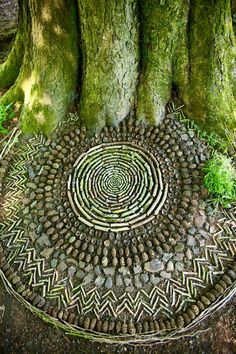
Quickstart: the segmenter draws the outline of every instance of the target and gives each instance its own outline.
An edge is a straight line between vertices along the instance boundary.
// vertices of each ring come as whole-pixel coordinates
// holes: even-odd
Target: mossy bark
[[[189,58],[189,65],[187,91],[187,96],[183,97],[188,115],[193,119],[204,129],[208,131],[215,131],[223,136],[229,132],[236,128],[236,103],[235,99],[236,67],[235,56],[236,52],[235,41],[232,24],[231,9],[231,5],[230,0],[207,1],[201,0],[192,0],[190,9],[189,20],[189,38],[188,42]],[[181,80],[177,85],[184,86]]]
[[[108,125],[114,125],[126,117],[133,107],[136,90],[138,71],[138,28],[137,5],[135,0],[117,1],[112,1],[108,3],[103,0],[80,0],[78,2],[82,44],[83,61],[81,98],[79,104],[79,111],[81,119],[93,130]]]
[[[173,68],[176,57],[176,52],[178,49],[179,40],[182,36],[181,32],[185,33],[188,10],[188,5],[186,1],[182,0],[175,1],[171,0],[162,1],[150,0],[141,1],[140,13],[141,25],[141,32],[140,36],[141,42],[141,51],[140,55],[141,69],[138,91],[137,110],[137,118],[142,121],[147,121],[152,124],[159,124],[164,117],[166,105],[171,98],[173,78]]]
[[[236,125],[235,108],[235,94],[236,90],[235,41],[232,22],[232,11],[235,7],[235,1],[225,0],[141,0],[114,1],[108,3],[104,0],[83,0],[77,1],[61,0],[54,2],[43,0],[21,0],[21,19],[18,37],[25,49],[21,67],[22,50],[16,40],[12,53],[4,66],[0,66],[0,87],[13,85],[0,102],[7,103],[19,100],[23,102],[21,118],[22,127],[25,132],[43,132],[50,133],[62,119],[76,93],[76,84],[80,83],[78,106],[80,117],[89,130],[94,131],[106,125],[115,125],[131,113],[139,120],[156,125],[164,118],[166,105],[173,97],[184,103],[184,109],[189,118],[193,119],[205,130],[214,131],[223,136],[233,133]],[[81,58],[81,71],[78,77],[78,58]]]
[[[27,35],[26,26],[27,21],[26,4],[24,4],[23,0],[19,0],[19,19],[18,28],[14,44],[8,57],[6,61],[0,65],[0,89],[4,88],[9,87],[13,85],[19,74],[21,67],[24,55],[25,45],[27,39]]]
[[[49,2],[46,0],[30,0],[29,3],[27,21],[23,21],[29,33],[26,44],[23,63],[18,77],[15,83],[2,99],[2,102],[6,103],[19,99],[23,100],[21,116],[21,123],[22,129],[26,132],[43,132],[47,134],[53,131],[58,123],[64,116],[69,105],[74,99],[77,81],[78,58],[76,10],[73,2],[62,0],[55,2]],[[24,6],[27,2],[24,0]]]

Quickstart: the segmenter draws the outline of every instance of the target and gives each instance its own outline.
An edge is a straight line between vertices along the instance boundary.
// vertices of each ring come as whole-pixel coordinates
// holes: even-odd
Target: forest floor
[[[80,338],[73,337],[65,334],[62,330],[56,328],[49,325],[36,316],[27,309],[12,296],[8,294],[1,281],[0,286],[0,353],[21,354],[79,354],[85,353],[88,354],[113,353],[154,354],[165,353],[172,354],[232,354],[236,353],[236,298],[231,299],[224,307],[216,312],[205,321],[199,324],[197,328],[198,333],[194,336],[188,337],[162,344],[154,344],[150,346],[112,345],[107,345],[103,343],[97,343]]]

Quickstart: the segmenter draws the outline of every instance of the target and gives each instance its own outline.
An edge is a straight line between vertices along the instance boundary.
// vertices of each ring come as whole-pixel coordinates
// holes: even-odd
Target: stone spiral
[[[119,143],[109,143],[96,146],[85,153],[80,155],[73,165],[74,169],[68,180],[68,197],[74,211],[78,216],[79,220],[91,227],[104,231],[125,231],[142,225],[152,220],[158,213],[166,198],[168,186],[162,182],[162,174],[158,162],[153,154],[134,144],[124,142]]]

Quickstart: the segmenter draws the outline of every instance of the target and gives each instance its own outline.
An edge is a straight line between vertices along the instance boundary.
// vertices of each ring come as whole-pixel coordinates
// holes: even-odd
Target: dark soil
[[[1,282],[0,284],[0,353],[21,354],[72,354],[76,353],[80,354],[85,353],[91,354],[108,353],[115,353],[156,354],[160,353],[177,354],[199,353],[214,354],[231,354],[236,353],[236,299],[235,297],[223,308],[215,313],[206,321],[198,326],[197,330],[203,332],[193,336],[163,344],[155,344],[147,346],[109,345],[97,343],[82,339],[66,335],[63,331],[53,327],[34,315],[21,304],[13,297],[9,295]],[[5,306],[5,311],[1,310]]]

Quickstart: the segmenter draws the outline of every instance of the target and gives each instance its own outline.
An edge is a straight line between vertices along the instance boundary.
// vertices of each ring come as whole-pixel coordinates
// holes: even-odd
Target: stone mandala
[[[17,142],[4,149],[0,163],[1,206],[0,211],[0,268],[8,282],[26,302],[77,330],[83,329],[95,335],[113,337],[118,339],[153,336],[157,338],[178,333],[192,326],[235,289],[236,271],[236,237],[235,208],[215,211],[206,202],[206,192],[203,187],[202,168],[209,157],[207,147],[180,123],[174,115],[169,115],[158,128],[138,126],[131,120],[125,121],[115,128],[104,128],[101,133],[90,137],[84,128],[74,124],[61,127],[50,140],[37,136],[26,138],[20,136]]]

